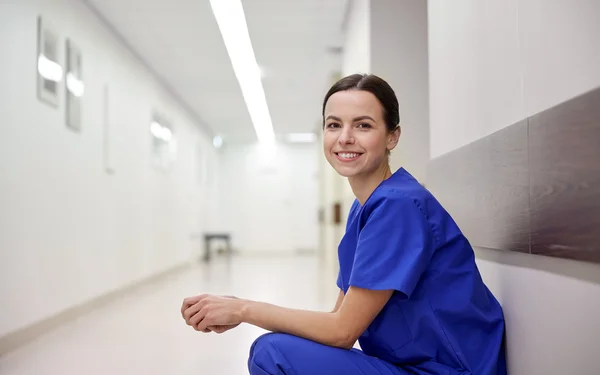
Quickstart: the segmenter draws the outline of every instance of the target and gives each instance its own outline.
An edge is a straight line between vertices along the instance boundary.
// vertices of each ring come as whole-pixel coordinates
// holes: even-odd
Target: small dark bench
[[[227,246],[227,254],[229,258],[232,255],[231,236],[229,233],[204,233],[204,254],[203,259],[205,262],[209,262],[211,257],[210,244],[211,240],[222,240],[226,242]]]

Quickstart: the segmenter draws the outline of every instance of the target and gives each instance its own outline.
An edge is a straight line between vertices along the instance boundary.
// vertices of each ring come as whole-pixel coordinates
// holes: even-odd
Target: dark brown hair
[[[388,131],[394,131],[398,126],[400,121],[399,114],[399,106],[397,98],[394,91],[386,81],[375,75],[371,74],[354,74],[345,77],[336,82],[328,91],[323,101],[322,116],[324,121],[325,107],[330,97],[337,92],[351,90],[357,90],[368,91],[376,97],[382,106],[383,110],[383,116],[385,120]]]

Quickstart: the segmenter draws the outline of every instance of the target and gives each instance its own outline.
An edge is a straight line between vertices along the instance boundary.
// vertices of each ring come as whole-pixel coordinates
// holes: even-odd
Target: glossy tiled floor
[[[192,374],[196,375],[247,374],[246,364],[249,347],[255,338],[265,331],[252,326],[243,325],[222,335],[198,333],[186,325],[179,312],[183,297],[204,293],[226,294],[278,304],[288,307],[323,310],[329,310],[333,307],[336,295],[335,278],[321,271],[316,258],[307,256],[274,258],[263,256],[235,258],[229,265],[220,259],[209,266],[198,265],[129,294],[88,315],[81,317],[0,358],[0,375],[114,375],[118,374],[137,375]]]

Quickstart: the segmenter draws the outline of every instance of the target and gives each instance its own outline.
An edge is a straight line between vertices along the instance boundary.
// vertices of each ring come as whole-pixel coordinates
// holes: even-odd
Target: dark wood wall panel
[[[590,261],[600,263],[600,93],[599,89],[549,109],[431,161],[428,169],[427,186],[451,214],[474,246]]]
[[[571,258],[588,261],[600,262],[600,89],[531,117],[529,121],[530,162],[531,176],[531,253]]]
[[[529,252],[529,214],[528,207],[527,134],[526,122],[510,126],[502,131],[491,135],[457,150],[441,158],[432,161],[428,168],[427,186],[453,217],[473,246]]]

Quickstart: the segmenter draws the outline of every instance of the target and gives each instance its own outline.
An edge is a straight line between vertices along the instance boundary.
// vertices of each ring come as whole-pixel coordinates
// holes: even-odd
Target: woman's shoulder
[[[425,220],[438,231],[452,221],[451,217],[441,204],[432,194],[429,190],[407,172],[401,169],[377,188],[366,203],[363,212],[363,220],[368,219],[374,211],[384,211],[389,214],[399,217],[410,217],[414,219],[421,217]],[[422,215],[416,215],[418,211]]]
[[[366,203],[365,208],[369,207],[371,210],[382,205],[403,205],[411,203],[419,207],[425,206],[425,203],[433,198],[427,189],[411,175],[408,172],[401,168],[375,190],[372,195]]]

